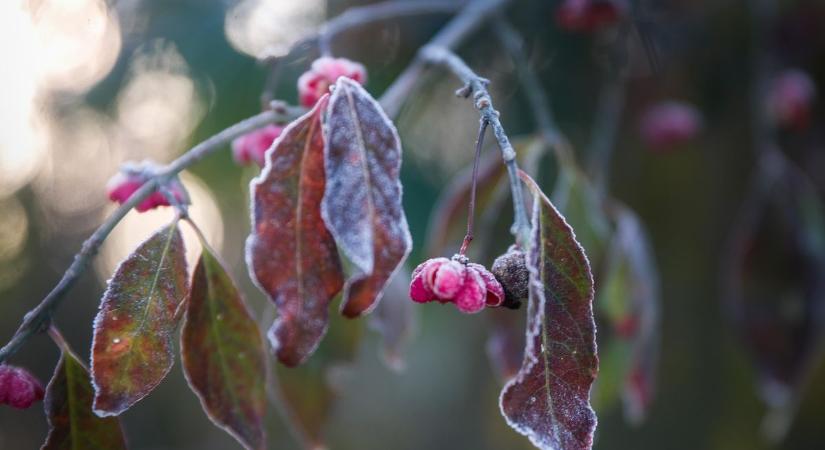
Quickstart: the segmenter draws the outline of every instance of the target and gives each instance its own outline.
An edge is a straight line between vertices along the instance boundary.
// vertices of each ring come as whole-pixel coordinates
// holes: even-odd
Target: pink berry
[[[265,156],[266,152],[283,131],[283,127],[272,125],[255,130],[236,139],[232,143],[232,151],[234,160],[240,165],[248,165],[254,162],[262,168],[265,164]]]
[[[130,166],[113,176],[107,184],[107,194],[109,199],[120,204],[125,203],[148,179],[149,174],[154,165],[151,163],[145,162],[138,165]],[[167,198],[160,191],[155,191],[137,205],[135,208],[138,212],[144,212],[162,206],[169,206],[170,204]],[[178,180],[173,180],[167,186],[177,200],[182,204],[188,204],[188,199],[183,187]]]
[[[616,24],[626,12],[627,6],[623,0],[565,0],[558,8],[556,15],[556,21],[559,27],[569,31],[584,32],[592,32]]]
[[[816,94],[816,87],[809,74],[797,69],[789,69],[780,74],[771,84],[767,99],[769,112],[779,126],[797,130],[806,128],[809,124],[812,104]]]
[[[29,407],[35,402],[43,399],[44,395],[44,390],[42,384],[32,375],[24,369],[17,367],[6,365],[0,365],[0,404],[6,404],[15,408],[24,409]]]
[[[485,282],[477,271],[472,269],[465,270],[463,282],[459,291],[455,294],[454,301],[457,307],[461,312],[469,314],[476,313],[482,310],[486,303],[486,289]]]
[[[495,276],[482,265],[474,263],[469,263],[467,267],[477,272],[484,282],[486,291],[485,296],[485,302],[487,307],[498,307],[503,303],[505,295],[502,286]]]
[[[488,270],[481,265],[467,262],[466,258],[460,257],[455,257],[451,260],[446,258],[436,258],[428,260],[421,264],[413,271],[410,289],[410,296],[413,301],[421,303],[436,301],[443,303],[455,303],[459,310],[466,313],[473,313],[478,312],[486,306],[495,307],[501,305],[504,299],[504,292],[502,286]]]
[[[675,101],[667,101],[652,106],[644,113],[640,122],[640,133],[643,140],[650,149],[662,151],[671,149],[692,139],[701,131],[702,123],[701,115],[694,107],[686,103]]]
[[[301,75],[298,80],[298,91],[300,104],[308,108],[314,106],[323,95],[328,92],[330,86],[336,82],[339,77],[347,77],[361,84],[366,83],[366,70],[363,65],[345,58],[341,58],[321,57],[313,62],[310,70]]]

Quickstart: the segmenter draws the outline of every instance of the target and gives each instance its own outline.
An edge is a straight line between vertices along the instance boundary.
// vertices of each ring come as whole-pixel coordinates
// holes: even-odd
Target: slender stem
[[[573,155],[569,143],[559,128],[553,116],[546,91],[543,87],[538,76],[532,67],[524,48],[523,40],[519,32],[503,17],[499,16],[493,23],[496,35],[513,61],[519,80],[523,86],[526,93],[526,99],[532,111],[535,122],[542,139],[555,150],[557,158],[563,162],[569,162],[573,160]]]
[[[466,97],[473,96],[474,105],[481,115],[482,120],[487,121],[492,128],[500,149],[508,174],[514,210],[514,222],[511,228],[511,232],[516,238],[516,243],[520,246],[525,246],[529,239],[530,223],[525,209],[523,187],[518,175],[518,165],[515,151],[499,119],[500,114],[494,107],[487,88],[489,81],[477,75],[461,58],[451,51],[443,47],[429,45],[421,49],[420,55],[427,63],[442,65],[455,74],[466,85],[456,93]]]
[[[473,234],[475,205],[476,199],[478,167],[485,134],[488,126],[488,121],[482,117],[480,124],[475,150],[470,197],[468,208],[467,229],[459,254],[463,256],[474,237]]]
[[[476,0],[470,3],[429,41],[428,46],[440,47],[446,49],[454,49],[478,29],[484,22],[504,8],[512,0]],[[389,117],[396,117],[404,101],[412,90],[418,85],[427,66],[427,60],[420,50],[416,57],[385,91],[380,99],[380,103]]]
[[[160,170],[110,215],[83,244],[79,252],[58,283],[38,305],[24,316],[22,323],[11,339],[0,351],[0,362],[4,361],[14,354],[32,335],[43,331],[48,327],[53,312],[69,290],[84,272],[106,238],[120,221],[138,204],[184,169],[198,162],[210,154],[223,148],[233,139],[265,125],[290,119],[296,110],[289,109],[281,112],[267,111],[244,120],[223,130],[195,146],[171,163]]]
[[[589,157],[589,171],[592,178],[594,187],[599,198],[604,198],[609,181],[609,172],[611,159],[620,123],[621,114],[625,104],[625,82],[619,78],[611,78],[604,83],[597,108],[591,139]]]

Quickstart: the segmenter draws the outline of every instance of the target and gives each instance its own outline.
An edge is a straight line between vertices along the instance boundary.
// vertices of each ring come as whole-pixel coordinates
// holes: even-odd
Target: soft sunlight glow
[[[153,233],[162,227],[169,224],[174,215],[174,210],[170,207],[164,207],[143,213],[130,212],[113,231],[102,247],[100,256],[96,261],[96,270],[100,280],[108,280],[120,262]],[[205,183],[188,173],[183,173],[181,179],[190,194],[192,205],[189,210],[190,216],[198,225],[213,249],[220,254],[223,244],[224,224],[214,196]],[[200,254],[199,238],[187,223],[181,223],[180,228],[185,242],[188,265],[191,271]]]
[[[238,50],[258,58],[284,55],[292,44],[300,39],[322,22],[325,15],[325,3],[320,0],[242,0],[226,14],[225,29],[229,41]]]

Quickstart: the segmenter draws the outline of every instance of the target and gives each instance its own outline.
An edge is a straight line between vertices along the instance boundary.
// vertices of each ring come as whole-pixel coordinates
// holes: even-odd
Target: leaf
[[[93,392],[88,372],[72,351],[63,345],[60,360],[48,385],[44,405],[50,429],[46,441],[40,450],[108,450],[127,449],[119,419],[114,417],[100,418],[92,412]]]
[[[533,194],[534,200],[532,237],[528,253],[527,264],[530,274],[530,287],[525,356],[521,369],[516,377],[505,385],[500,398],[502,412],[511,427],[529,438],[534,445],[545,450],[591,449],[597,419],[589,403],[589,391],[598,371],[592,303],[593,299],[593,281],[587,257],[575,238],[573,231],[531,178],[522,172],[521,176]]]
[[[252,278],[276,305],[279,314],[268,335],[279,360],[289,366],[296,366],[305,360],[316,348],[326,332],[328,325],[328,306],[343,286],[343,274],[335,242],[324,224],[320,209],[326,183],[324,169],[324,143],[320,117],[327,101],[325,96],[311,111],[293,122],[286,128],[267,156],[267,163],[262,174],[251,183],[253,219],[252,232],[247,241],[247,256]]]
[[[401,185],[399,179],[401,159],[401,145],[396,129],[378,104],[357,82],[341,76],[336,84],[327,109],[325,163],[327,182],[322,205],[323,218],[339,246],[360,272],[347,279],[341,310],[346,317],[357,317],[370,311],[380,299],[383,290],[394,272],[403,263],[411,249],[411,238],[401,201]]]
[[[609,324],[609,331],[600,333],[600,348],[604,349],[599,379],[594,387],[593,402],[598,411],[607,408],[621,396],[623,400],[625,417],[631,424],[638,424],[642,422],[652,400],[659,349],[659,278],[647,235],[635,214],[623,205],[615,204],[612,209],[616,225],[605,259],[605,273],[597,282],[597,294],[596,303],[599,315]]]
[[[404,354],[405,348],[412,337],[416,319],[414,304],[409,298],[409,287],[411,280],[411,273],[405,268],[395,273],[387,286],[383,301],[378,305],[375,311],[371,316],[370,327],[380,333],[383,339],[383,343],[381,351],[383,360],[388,367],[398,372],[402,371],[405,366]]]
[[[94,323],[94,336],[92,348],[92,378],[95,389],[94,409],[99,416],[118,415],[151,392],[169,372],[174,362],[172,337],[177,324],[175,313],[179,304],[187,294],[187,272],[183,240],[175,222],[154,234],[122,262],[109,282]]]
[[[777,441],[785,434],[794,414],[803,389],[820,359],[818,350],[823,344],[825,319],[825,223],[822,202],[805,174],[786,160],[762,160],[762,170],[757,175],[732,239],[725,275],[726,297],[733,324],[757,369],[761,396],[771,410],[764,431]]]
[[[290,419],[299,431],[307,449],[318,449],[325,448],[325,427],[336,404],[337,397],[342,388],[340,378],[347,373],[349,366],[355,357],[363,334],[363,321],[349,321],[337,320],[331,324],[328,338],[321,343],[316,353],[304,364],[295,368],[277,367],[275,373],[276,390],[281,398]]]
[[[181,350],[184,373],[192,389],[197,395],[205,412],[214,423],[225,430],[236,439],[247,449],[266,449],[263,419],[266,408],[266,356],[259,329],[240,293],[227,272],[204,241],[203,250],[194,272],[181,335]]]

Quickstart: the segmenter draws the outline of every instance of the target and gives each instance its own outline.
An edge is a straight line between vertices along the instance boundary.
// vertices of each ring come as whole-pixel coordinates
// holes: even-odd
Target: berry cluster
[[[443,303],[455,303],[457,308],[463,313],[477,313],[486,307],[498,307],[504,302],[504,290],[493,274],[480,264],[470,263],[466,257],[460,255],[456,255],[451,259],[441,257],[428,260],[418,266],[413,273],[413,278],[410,288],[410,296],[413,301],[421,303],[436,301]]]

